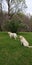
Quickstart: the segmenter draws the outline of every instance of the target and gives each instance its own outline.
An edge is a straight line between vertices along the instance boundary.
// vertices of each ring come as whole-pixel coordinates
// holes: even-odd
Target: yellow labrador
[[[27,40],[22,36],[19,36],[19,38],[22,46],[22,43],[24,47],[25,46],[31,48],[32,48],[32,46],[29,46],[29,44]]]

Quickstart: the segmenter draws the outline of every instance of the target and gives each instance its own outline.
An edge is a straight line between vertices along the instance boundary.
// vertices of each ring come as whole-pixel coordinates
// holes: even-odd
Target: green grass
[[[21,46],[21,44],[19,40],[17,39],[18,40],[12,39],[11,40],[7,33],[3,32],[0,32],[0,65],[32,65],[32,48],[27,48],[23,46]],[[19,35],[23,35],[28,41],[30,44],[31,46],[32,44],[32,32],[27,33],[29,32],[24,33],[26,32],[22,33],[24,32],[20,33],[19,34]]]

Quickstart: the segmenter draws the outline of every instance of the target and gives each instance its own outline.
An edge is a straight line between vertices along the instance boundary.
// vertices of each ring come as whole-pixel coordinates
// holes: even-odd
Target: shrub
[[[3,22],[2,27],[3,32],[4,31],[8,31],[15,32],[16,33],[18,29],[19,25],[19,21],[13,20],[8,20],[10,21]]]
[[[17,32],[19,25],[19,21],[12,20],[9,24],[9,27],[12,32]]]

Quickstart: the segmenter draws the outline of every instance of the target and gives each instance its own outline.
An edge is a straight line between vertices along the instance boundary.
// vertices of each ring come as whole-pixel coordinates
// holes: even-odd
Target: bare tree
[[[8,5],[8,15],[10,15],[10,13],[16,13],[19,12],[21,9],[23,12],[24,8],[26,8],[25,0],[6,0],[7,1],[7,5]],[[21,3],[22,3],[22,4]],[[21,4],[21,5],[20,5]],[[21,6],[21,7],[20,6]]]
[[[10,0],[6,0],[8,5],[8,15],[10,15]]]
[[[2,0],[0,0],[0,12],[2,12]]]

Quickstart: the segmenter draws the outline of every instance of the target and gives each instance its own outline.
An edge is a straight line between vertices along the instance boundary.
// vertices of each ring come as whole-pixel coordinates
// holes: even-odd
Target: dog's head
[[[10,32],[7,33],[10,34]]]
[[[19,39],[22,39],[23,37],[24,36],[19,36]]]

